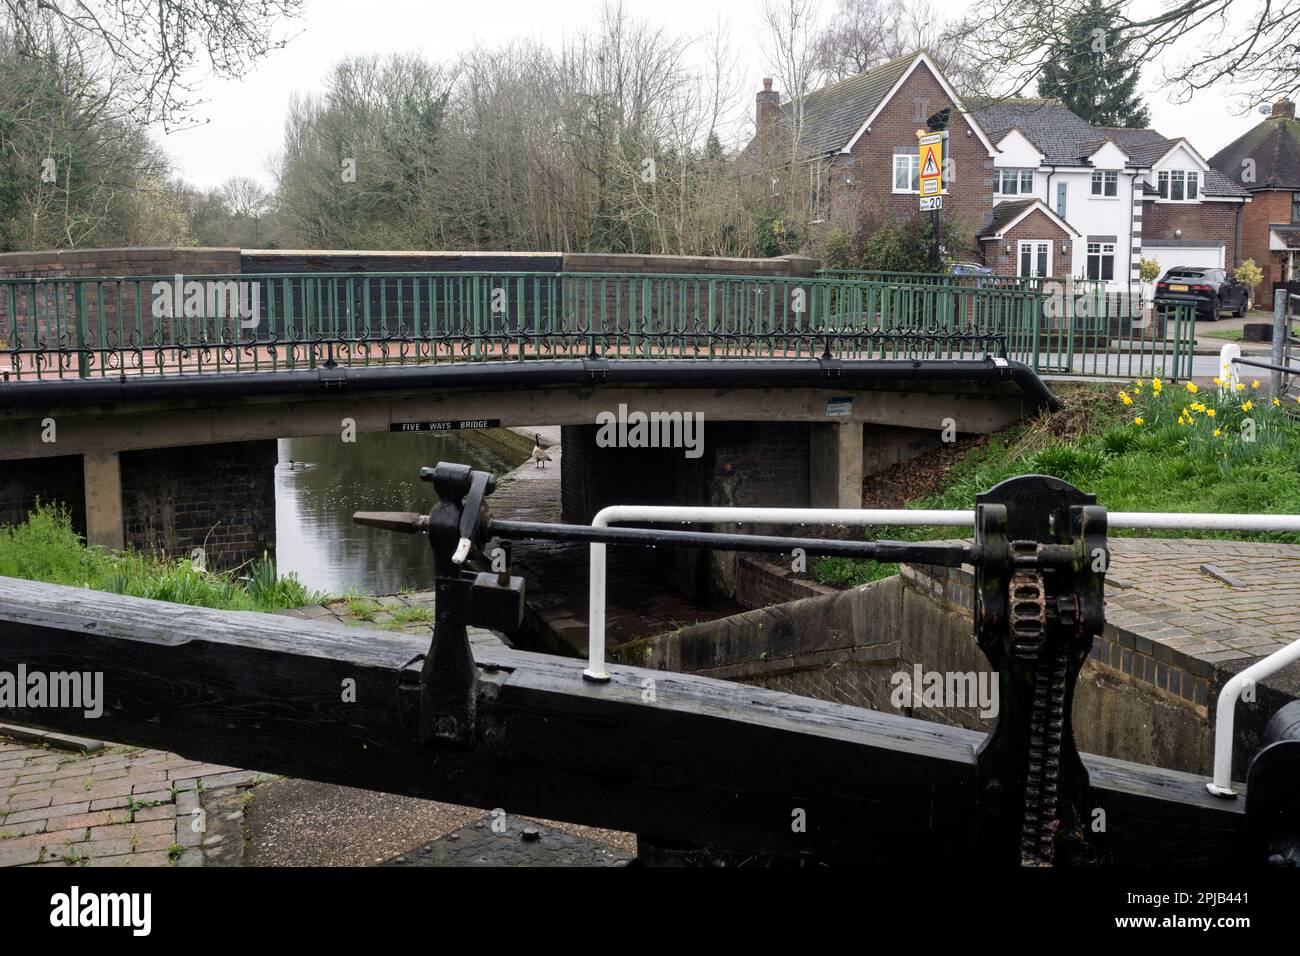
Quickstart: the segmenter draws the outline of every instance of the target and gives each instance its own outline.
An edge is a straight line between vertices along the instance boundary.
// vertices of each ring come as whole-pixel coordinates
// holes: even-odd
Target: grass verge
[[[278,576],[273,562],[265,557],[242,572],[214,572],[202,570],[188,559],[171,560],[132,552],[111,552],[89,545],[73,530],[68,512],[51,504],[39,504],[22,525],[0,526],[0,575],[111,592],[195,606],[229,610],[276,611],[318,602],[321,596],[307,590],[293,575]]]
[[[975,495],[1008,478],[1024,474],[1051,474],[1097,495],[1100,503],[1115,511],[1242,512],[1300,514],[1300,423],[1272,400],[1262,397],[1259,385],[1250,379],[1238,389],[1200,389],[1194,391],[1150,380],[1123,388],[1062,384],[1056,389],[1063,408],[992,436],[988,442],[964,456],[945,474],[939,492],[908,502],[909,508],[972,509]],[[853,587],[897,573],[897,564],[822,557],[811,568],[814,579],[833,586]],[[953,537],[953,528],[871,528],[869,538],[911,541]],[[1298,534],[1168,531],[1159,536],[1214,538],[1300,543]]]

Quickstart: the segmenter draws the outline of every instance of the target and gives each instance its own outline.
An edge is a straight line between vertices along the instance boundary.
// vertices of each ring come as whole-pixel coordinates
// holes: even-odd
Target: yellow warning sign
[[[920,184],[920,195],[925,196],[939,195],[942,191],[942,133],[931,133],[927,134],[919,134]]]

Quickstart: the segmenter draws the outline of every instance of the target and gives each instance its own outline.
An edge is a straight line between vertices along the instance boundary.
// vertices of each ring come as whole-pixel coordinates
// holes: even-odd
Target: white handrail
[[[1289,664],[1300,659],[1300,640],[1297,640],[1255,663],[1231,678],[1221,690],[1216,707],[1215,749],[1214,754],[1213,781],[1207,785],[1208,792],[1218,797],[1233,798],[1237,795],[1231,784],[1233,733],[1236,705],[1243,690],[1263,678],[1267,677]]]
[[[851,526],[935,526],[974,528],[975,510],[855,509],[838,509],[620,505],[603,508],[592,520],[593,528],[603,528],[618,522],[679,523],[825,524]],[[1108,512],[1107,528],[1138,530],[1215,530],[1300,532],[1300,515]],[[1235,703],[1248,682],[1268,676],[1300,657],[1300,639],[1234,676],[1222,689],[1216,709],[1216,729],[1213,782],[1206,786],[1213,795],[1235,797],[1230,781]],[[605,543],[590,544],[589,630],[589,663],[583,674],[586,680],[602,682],[610,679],[605,662],[606,547]]]

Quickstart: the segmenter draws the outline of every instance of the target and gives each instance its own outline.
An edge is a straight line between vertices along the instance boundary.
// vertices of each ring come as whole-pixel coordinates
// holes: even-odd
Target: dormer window
[[[996,170],[995,181],[995,195],[1004,196],[1033,195],[1033,170],[1007,168]]]
[[[1118,171],[1110,171],[1096,170],[1092,172],[1091,185],[1091,192],[1092,196],[1113,197],[1118,197]]]
[[[1199,193],[1199,171],[1195,170],[1165,170],[1158,173],[1158,190],[1162,200],[1181,202],[1197,200]]]

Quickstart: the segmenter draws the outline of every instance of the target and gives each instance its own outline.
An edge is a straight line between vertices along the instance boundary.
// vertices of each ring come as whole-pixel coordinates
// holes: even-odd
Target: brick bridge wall
[[[274,471],[278,458],[276,440],[207,445],[121,453],[121,471],[125,534],[128,547],[145,552],[185,556],[202,547],[209,568],[228,569],[275,553],[276,524]]]

